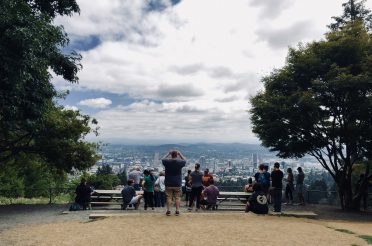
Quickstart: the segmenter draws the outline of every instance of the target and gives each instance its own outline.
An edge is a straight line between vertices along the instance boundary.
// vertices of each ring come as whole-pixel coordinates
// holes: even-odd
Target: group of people
[[[162,161],[165,170],[161,172],[157,179],[148,169],[143,172],[144,178],[140,184],[141,174],[138,168],[129,174],[128,185],[122,190],[123,204],[123,210],[132,205],[137,210],[143,198],[144,200],[144,210],[150,207],[153,209],[158,206],[164,207],[164,200],[167,210],[165,215],[171,215],[170,208],[173,199],[175,202],[175,215],[180,215],[180,208],[182,189],[182,169],[186,163],[186,158],[178,151],[172,150],[162,157]],[[185,185],[186,203],[190,212],[195,204],[195,211],[201,208],[208,209],[215,209],[219,190],[214,184],[214,180],[208,169],[203,172],[200,171],[200,164],[196,162],[194,171],[188,170],[188,174],[185,178]],[[135,193],[141,185],[143,189],[143,195]]]
[[[253,192],[252,196],[249,199],[246,206],[246,212],[251,211],[255,213],[262,214],[268,213],[268,203],[273,202],[274,212],[281,212],[282,198],[283,180],[287,182],[285,189],[286,204],[293,204],[293,193],[295,189],[294,184],[294,176],[291,168],[287,168],[287,176],[288,177],[284,178],[284,173],[280,169],[280,165],[277,161],[274,165],[274,169],[270,174],[268,171],[268,167],[263,164],[259,165],[259,171],[255,175],[255,183],[254,185],[252,179],[248,179],[248,184],[245,188],[245,192]],[[305,176],[303,171],[301,167],[297,167],[298,174],[296,180],[296,187],[299,201],[299,205],[305,205],[303,193],[303,184]]]
[[[144,199],[144,209],[147,210],[150,206],[154,211],[154,207],[165,207],[165,172],[163,171],[159,172],[159,177],[155,177],[150,170],[144,170],[143,174],[144,177],[141,183],[142,188],[143,192],[143,195],[137,195],[136,191],[140,190],[140,186],[136,181],[135,179],[128,179],[126,187],[122,190],[123,204],[123,209],[125,209],[129,206],[135,205],[134,206],[137,210],[141,202],[142,198]]]
[[[139,168],[131,171],[126,185],[121,192],[123,200],[123,210],[132,205],[136,210],[144,199],[144,209],[159,207],[166,207],[166,215],[171,215],[170,208],[173,199],[175,202],[175,215],[179,215],[182,190],[182,169],[186,164],[186,159],[180,151],[171,150],[167,154],[163,156],[162,161],[165,170],[160,172],[159,177],[155,177],[150,170],[146,170],[142,173]],[[285,189],[286,204],[293,204],[293,191],[295,190],[294,177],[291,167],[287,169],[287,175],[284,179],[284,174],[280,169],[280,164],[275,162],[273,171],[269,174],[268,167],[261,163],[258,171],[254,176],[255,182],[250,178],[245,188],[245,192],[252,192],[246,206],[246,212],[250,211],[255,213],[262,214],[268,213],[268,204],[273,202],[274,212],[281,212],[283,180],[287,182]],[[219,190],[214,184],[214,179],[207,169],[200,171],[200,164],[196,163],[193,171],[189,170],[184,178],[185,182],[184,191],[186,195],[186,206],[188,206],[188,211],[192,211],[194,206],[196,211],[201,208],[206,209],[216,209],[217,199],[220,194]],[[83,178],[81,183],[76,189],[77,197],[75,201],[85,209],[89,205],[91,191],[90,187],[86,185],[86,180]],[[296,187],[300,205],[304,205],[303,184],[305,176],[301,167],[297,167],[298,174],[296,178]],[[144,194],[136,194],[142,188]]]
[[[204,169],[204,173],[200,171],[200,164],[196,162],[194,171],[188,170],[188,172],[184,179],[185,181],[185,192],[186,196],[185,200],[188,207],[188,211],[192,211],[194,204],[197,212],[200,208],[207,209],[216,209],[216,205],[219,194],[219,190],[214,184],[213,175],[210,174],[208,169]]]
[[[170,151],[161,159],[165,170],[160,173],[158,178],[155,177],[150,170],[146,170],[143,172],[144,178],[140,184],[141,174],[138,167],[134,172],[129,173],[128,185],[122,190],[123,204],[123,209],[125,209],[129,206],[134,206],[137,210],[143,198],[144,200],[144,209],[158,207],[164,207],[165,204],[167,208],[166,215],[171,215],[170,206],[173,198],[175,201],[175,206],[176,208],[175,215],[179,215],[180,201],[182,181],[182,169],[186,163],[186,158],[178,151]],[[139,190],[142,185],[143,195],[137,194],[135,190]]]

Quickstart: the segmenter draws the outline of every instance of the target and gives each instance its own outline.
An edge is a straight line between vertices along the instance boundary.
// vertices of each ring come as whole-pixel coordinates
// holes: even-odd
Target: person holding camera
[[[163,156],[162,161],[165,168],[165,179],[166,205],[167,209],[166,214],[168,216],[171,214],[170,209],[171,202],[173,196],[175,199],[175,205],[176,209],[175,214],[177,217],[180,213],[179,211],[180,205],[180,201],[182,181],[182,169],[186,164],[186,159],[181,152],[174,150],[170,150],[167,154]]]

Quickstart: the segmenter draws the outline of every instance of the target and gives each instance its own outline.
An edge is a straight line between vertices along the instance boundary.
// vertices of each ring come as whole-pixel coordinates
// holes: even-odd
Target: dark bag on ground
[[[72,203],[69,208],[69,211],[76,211],[80,210],[80,205],[79,204],[75,202],[76,203]]]

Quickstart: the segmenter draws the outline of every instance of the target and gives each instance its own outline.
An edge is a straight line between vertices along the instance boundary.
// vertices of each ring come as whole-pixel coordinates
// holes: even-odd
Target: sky
[[[249,98],[263,89],[261,78],[269,74],[273,69],[283,67],[289,47],[294,47],[299,44],[322,39],[328,30],[326,26],[332,22],[331,17],[342,15],[342,1],[335,0],[182,0],[77,0],[81,10],[81,14],[70,17],[57,17],[55,24],[63,25],[70,38],[70,44],[64,51],[77,50],[82,56],[83,69],[78,74],[79,84],[69,84],[59,77],[53,75],[53,82],[58,90],[70,90],[70,95],[61,104],[70,109],[78,110],[97,119],[100,127],[100,134],[97,138],[89,137],[88,140],[128,144],[193,143],[201,142],[226,143],[236,142],[245,143],[260,143],[257,137],[252,133],[248,110],[250,109]],[[372,8],[371,2],[367,2],[367,7]]]

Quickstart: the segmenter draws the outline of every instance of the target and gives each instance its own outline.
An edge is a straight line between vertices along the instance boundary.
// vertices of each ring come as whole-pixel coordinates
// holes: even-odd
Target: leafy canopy
[[[22,151],[31,143],[36,131],[42,123],[43,116],[48,109],[50,102],[57,93],[51,82],[50,70],[67,81],[74,83],[78,81],[77,73],[80,68],[79,62],[81,58],[77,53],[65,54],[60,49],[68,44],[69,40],[62,27],[53,25],[53,18],[57,15],[70,15],[80,10],[75,0],[52,1],[34,0],[1,0],[0,5],[0,108],[0,161],[7,160]]]
[[[285,66],[272,72],[269,76],[263,78],[265,90],[252,98],[251,118],[253,125],[253,132],[257,134],[264,146],[278,152],[280,157],[302,157],[307,153],[319,158],[325,154],[333,169],[337,170],[339,165],[361,158],[371,156],[372,130],[372,46],[371,37],[361,21],[356,21],[348,24],[342,29],[328,33],[324,41],[315,42],[290,49]],[[322,159],[321,163],[326,164]]]

